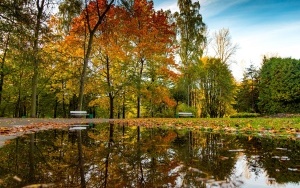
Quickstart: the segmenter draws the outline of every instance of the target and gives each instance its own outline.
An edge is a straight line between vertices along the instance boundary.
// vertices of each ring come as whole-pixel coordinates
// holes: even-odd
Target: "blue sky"
[[[243,75],[244,70],[252,64],[259,68],[261,65],[263,55],[271,56],[290,57],[300,59],[300,0],[200,0],[201,8],[201,14],[210,34],[222,28],[229,28],[233,42],[238,44],[239,48],[232,60],[235,62],[231,64],[231,69],[236,79],[241,80]],[[177,5],[177,0],[154,0],[154,5],[156,9],[169,9],[174,12],[178,10]]]

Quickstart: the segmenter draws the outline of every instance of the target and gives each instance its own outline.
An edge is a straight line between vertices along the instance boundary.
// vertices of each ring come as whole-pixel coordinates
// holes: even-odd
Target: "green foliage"
[[[272,58],[268,59],[265,59],[264,63],[261,69],[260,79],[259,107],[262,112],[267,114],[282,113],[299,113],[300,111],[300,60],[293,59],[289,58]]]
[[[230,114],[230,118],[249,118],[260,117],[261,115],[257,113],[249,113],[243,112],[245,113],[239,113],[231,115]]]
[[[188,96],[186,95],[188,95],[188,91],[186,89],[185,85],[186,83],[184,79],[180,79],[177,83],[176,87],[172,89],[171,90],[172,96],[177,103],[178,104],[180,102],[185,102],[187,103]]]
[[[212,58],[203,58],[202,72],[200,72],[199,77],[200,77],[199,82],[201,89],[203,93],[201,116],[206,117],[208,116],[213,118],[218,117],[222,117],[232,110],[232,106],[231,104],[233,100],[234,92],[235,87],[233,77],[229,69],[227,64],[221,62],[220,59]]]
[[[179,13],[176,11],[175,16],[177,19],[177,26],[178,32],[180,36],[180,55],[183,65],[189,65],[200,56],[202,56],[203,48],[202,50],[201,46],[205,41],[204,30],[205,32],[205,24],[203,23],[202,16],[200,13],[200,2],[194,2],[194,3],[190,0],[178,0],[179,9]]]
[[[83,5],[82,1],[78,0],[64,0],[59,6],[59,13],[61,17],[62,21],[62,23],[60,27],[62,27],[66,33],[68,33],[71,27],[72,21],[74,18],[75,17],[79,15]]]
[[[259,90],[258,86],[259,80],[259,73],[257,69],[252,65],[250,65],[250,67],[246,69],[242,83],[238,85],[238,89],[236,97],[236,103],[233,107],[239,112],[255,112],[253,113],[259,112],[258,105],[258,100]]]
[[[195,106],[194,98],[192,96],[191,92],[191,88],[195,88],[195,80],[194,67],[199,61],[199,57],[202,57],[204,47],[206,42],[205,32],[206,28],[204,23],[202,19],[202,15],[200,13],[200,4],[198,1],[194,2],[191,0],[178,0],[179,11],[174,14],[176,20],[177,32],[179,48],[179,54],[181,61],[182,65],[181,70],[183,74],[183,78],[185,83],[184,85],[184,90],[187,95],[187,102],[189,106]]]
[[[196,117],[197,115],[196,116],[197,113],[197,109],[193,107],[191,107],[184,103],[181,103],[178,107],[178,112],[192,112]]]

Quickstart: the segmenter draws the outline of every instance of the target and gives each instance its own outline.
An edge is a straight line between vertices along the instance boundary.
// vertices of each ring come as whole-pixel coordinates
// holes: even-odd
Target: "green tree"
[[[218,117],[222,117],[227,114],[229,114],[232,109],[232,105],[234,94],[234,90],[235,88],[234,83],[234,79],[229,69],[227,64],[222,63],[220,59],[212,58],[203,58],[202,60],[203,64],[200,68],[201,71],[199,77],[199,84],[202,92],[203,92],[201,116],[208,116],[213,118]]]
[[[259,90],[258,86],[259,82],[259,73],[256,67],[255,68],[253,64],[251,64],[249,68],[247,68],[242,81],[240,85],[238,85],[238,92],[237,90],[235,109],[239,112],[252,112],[257,113],[259,112],[258,105],[258,100]]]
[[[262,113],[272,114],[277,113],[300,113],[300,89],[299,91],[300,83],[300,60],[289,58],[273,58],[268,59],[264,58],[264,62],[260,71],[259,97],[259,108]]]
[[[1,40],[0,49],[0,95],[1,117],[8,114],[14,110],[8,112],[8,108],[12,109],[13,104],[15,101],[13,96],[19,96],[19,92],[15,93],[16,89],[20,85],[12,85],[12,80],[16,80],[20,77],[12,78],[11,75],[16,76],[16,71],[20,65],[25,65],[22,63],[27,61],[30,53],[28,49],[28,45],[30,44],[30,37],[32,33],[29,34],[29,27],[32,23],[31,15],[27,3],[29,2],[21,0],[17,2],[10,0],[3,0],[0,4],[0,42]],[[27,64],[27,67],[22,69],[24,70],[31,65]],[[24,97],[18,98],[21,99]],[[19,57],[23,56],[23,58]]]
[[[58,8],[59,8],[59,14],[62,21],[62,22],[59,26],[65,33],[69,33],[71,28],[73,19],[78,16],[79,16],[83,6],[83,1],[79,0],[65,0],[63,1],[62,1]]]
[[[187,104],[191,106],[192,100],[190,94],[190,90],[195,87],[193,83],[194,83],[192,72],[190,71],[192,66],[198,63],[199,59],[202,55],[204,46],[206,40],[205,36],[205,30],[206,28],[204,22],[203,24],[202,16],[200,13],[200,5],[199,1],[193,2],[190,0],[178,0],[179,12],[176,12],[174,16],[175,16],[177,22],[177,26],[179,49],[179,55],[181,60],[182,66],[182,70],[183,76],[186,81],[186,86],[185,90],[187,91]]]
[[[34,12],[34,23],[33,34],[34,36],[32,40],[33,40],[32,47],[32,54],[33,60],[32,58],[33,66],[33,73],[31,89],[32,90],[31,99],[31,112],[30,116],[32,117],[36,117],[37,113],[37,98],[38,78],[40,66],[40,62],[42,61],[41,50],[41,36],[47,31],[44,27],[45,23],[48,20],[48,16],[46,12],[49,4],[51,4],[51,0],[35,0],[32,5]]]

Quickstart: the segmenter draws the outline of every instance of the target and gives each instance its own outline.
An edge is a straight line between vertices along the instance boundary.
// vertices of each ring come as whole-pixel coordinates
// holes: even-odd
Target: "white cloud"
[[[257,67],[261,66],[263,56],[265,55],[269,56],[276,55],[282,57],[290,57],[300,59],[300,52],[299,48],[300,40],[300,35],[298,34],[300,30],[300,23],[293,23],[280,24],[272,24],[264,26],[258,25],[254,27],[244,28],[243,33],[239,28],[237,33],[233,28],[231,31],[233,41],[235,41],[239,44],[240,48],[237,52],[235,59],[238,65],[233,65],[233,73],[237,79],[242,79],[241,68],[242,66],[243,70],[253,64]]]
[[[201,13],[204,17],[205,19],[210,18],[216,15],[217,15],[223,11],[229,9],[229,8],[238,4],[241,4],[250,0],[200,0],[201,9]]]
[[[167,10],[172,10],[170,11],[174,12],[178,11],[177,0],[163,0],[165,1],[154,0],[154,5],[155,9],[160,10],[160,9]]]
[[[230,31],[233,43],[237,43],[240,47],[233,58],[234,62],[230,66],[236,79],[241,80],[245,69],[246,68],[253,64],[257,67],[261,66],[263,55],[276,54],[281,57],[288,57],[300,59],[300,50],[299,46],[300,42],[300,21],[294,17],[300,12],[296,10],[292,11],[288,8],[293,8],[290,4],[280,4],[276,3],[265,5],[264,3],[258,4],[253,3],[246,7],[242,6],[243,2],[249,4],[252,0],[200,0],[201,9],[200,12],[211,34],[216,31],[222,28],[228,28]],[[154,3],[156,9],[169,9],[173,12],[178,11],[177,0],[169,0],[161,1],[155,0]],[[264,10],[259,6],[273,6],[274,9],[267,9],[267,11],[272,11],[265,14],[263,12],[259,13],[260,10]],[[285,11],[281,7],[285,5]],[[236,7],[243,7],[243,11],[242,9]]]

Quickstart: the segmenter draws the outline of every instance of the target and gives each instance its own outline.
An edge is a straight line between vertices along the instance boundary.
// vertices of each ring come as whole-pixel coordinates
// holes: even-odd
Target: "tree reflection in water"
[[[283,184],[287,187],[299,186],[300,178],[300,152],[300,145],[299,141],[270,138],[230,135],[216,133],[202,132],[198,130],[184,129],[132,127],[125,125],[103,124],[86,129],[74,131],[66,130],[55,130],[40,132],[23,136],[15,139],[0,149],[0,187],[21,187],[32,184],[44,184],[55,187],[182,187],[208,187],[212,186],[227,187],[252,186],[253,179],[264,179],[254,183],[258,185],[270,185]],[[239,165],[241,162],[244,166]]]

